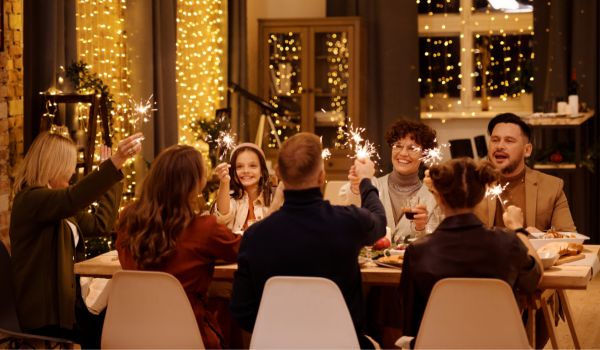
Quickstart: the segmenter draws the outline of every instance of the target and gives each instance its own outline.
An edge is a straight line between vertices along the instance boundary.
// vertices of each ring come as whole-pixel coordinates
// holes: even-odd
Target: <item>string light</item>
[[[419,76],[420,94],[425,104],[423,110],[429,112],[450,110],[453,106],[453,101],[457,99],[457,105],[462,106],[461,93],[471,93],[473,99],[486,97],[486,101],[494,97],[506,103],[532,92],[533,86],[533,53],[530,45],[534,35],[532,26],[519,22],[519,14],[499,13],[493,10],[487,2],[474,2],[469,10],[477,15],[468,16],[463,18],[459,0],[416,0],[420,14],[425,14],[429,17],[437,16],[440,21],[445,21],[449,13],[461,16],[463,26],[473,26],[474,35],[470,38],[460,34],[453,36],[440,36],[441,33],[428,34],[420,37],[420,62],[422,62]],[[463,62],[460,61],[460,52],[465,53],[470,43],[465,44],[465,40],[472,40],[473,44],[470,53],[473,64],[473,69],[468,76],[463,76],[460,71]],[[472,91],[466,91],[464,79],[473,79]],[[484,25],[479,21],[483,14],[487,15],[489,26]],[[477,105],[487,108],[487,103],[477,100]],[[431,25],[427,24],[425,30],[431,29]],[[442,33],[446,27],[441,26]]]
[[[301,63],[300,61],[303,47],[299,33],[287,32],[289,33],[271,33],[268,40],[269,52],[269,68],[271,79],[271,89],[270,102],[276,109],[286,100],[291,100],[292,103],[299,103],[300,95],[303,91],[303,87],[299,75]],[[300,131],[300,116],[296,115],[281,115],[277,112],[273,112],[275,130],[271,130],[269,136],[267,144],[267,148],[277,148],[278,144],[275,135],[279,136],[280,140],[284,141],[293,134]]]
[[[201,140],[198,122],[202,120],[214,120],[216,109],[223,107],[226,93],[226,81],[225,77],[226,65],[225,55],[226,45],[226,1],[216,0],[177,0],[177,9],[176,75],[177,89],[177,106],[179,122],[179,143],[188,144],[200,149],[206,154],[209,146]]]

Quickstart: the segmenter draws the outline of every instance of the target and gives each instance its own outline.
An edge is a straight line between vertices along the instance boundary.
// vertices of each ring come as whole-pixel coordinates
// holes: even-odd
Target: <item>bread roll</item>
[[[579,243],[557,242],[552,242],[546,244],[538,249],[538,254],[544,252],[550,252],[553,254],[557,254],[560,256],[577,255],[583,251],[583,244]]]

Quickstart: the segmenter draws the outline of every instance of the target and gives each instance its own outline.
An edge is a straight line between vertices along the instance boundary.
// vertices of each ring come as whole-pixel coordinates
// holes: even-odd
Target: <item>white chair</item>
[[[425,310],[415,343],[415,349],[430,349],[434,348],[457,349],[471,349],[475,348],[484,349],[528,349],[530,346],[512,289],[506,282],[498,279],[470,278],[447,278],[437,282],[432,291]],[[405,344],[409,337],[403,337],[395,344],[401,347]]]
[[[164,272],[124,270],[116,273],[113,277],[103,329],[101,344],[102,348],[147,348],[160,349],[164,348],[179,349],[203,349],[204,345],[201,336],[191,305],[183,288],[178,280],[173,276]]]
[[[250,344],[250,349],[359,349],[359,342],[347,306],[339,289],[335,283],[325,278],[276,276],[269,279],[265,285],[259,309]]]
[[[324,192],[324,199],[329,200],[332,205],[348,205],[342,198],[339,193],[342,186],[348,183],[348,181],[339,181],[334,180],[330,181],[327,181]]]

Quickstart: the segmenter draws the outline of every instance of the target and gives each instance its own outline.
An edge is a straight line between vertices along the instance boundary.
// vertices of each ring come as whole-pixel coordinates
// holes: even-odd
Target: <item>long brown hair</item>
[[[176,145],[168,148],[159,154],[152,164],[151,168],[144,181],[139,199],[126,209],[118,225],[119,232],[127,232],[128,236],[123,242],[124,247],[129,250],[134,260],[141,269],[153,268],[158,266],[174,253],[177,237],[191,222],[196,214],[197,206],[197,197],[206,183],[206,175],[201,154],[193,147],[182,145]]]
[[[269,173],[264,155],[255,148],[248,146],[242,146],[235,149],[231,157],[229,173],[230,173],[231,183],[230,183],[232,194],[231,196],[235,199],[242,199],[244,192],[244,188],[237,174],[236,165],[237,158],[243,151],[250,151],[256,154],[259,160],[260,170],[261,176],[258,183],[259,193],[262,193],[265,206],[270,206],[272,194],[273,191],[269,179]]]
[[[486,161],[475,162],[472,158],[458,158],[433,166],[429,170],[429,175],[432,180],[435,189],[439,194],[448,206],[454,209],[473,208],[483,199],[487,185],[497,182],[498,174],[490,162]]]

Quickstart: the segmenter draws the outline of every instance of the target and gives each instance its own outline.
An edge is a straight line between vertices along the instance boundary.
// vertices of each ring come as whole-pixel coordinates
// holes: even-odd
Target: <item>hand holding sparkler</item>
[[[368,158],[364,159],[356,159],[354,162],[354,170],[359,180],[359,184],[365,177],[369,179],[373,177],[375,173],[375,167],[373,162]]]
[[[518,228],[522,228],[524,222],[522,209],[518,207],[513,205],[509,205],[503,214],[503,218],[504,224],[507,228],[514,230]]]
[[[356,173],[356,168],[353,164],[349,170],[348,179],[350,184],[350,188],[353,193],[357,195],[360,194],[359,188],[360,180],[360,179]]]
[[[229,163],[220,163],[215,167],[214,172],[217,176],[220,181],[221,184],[227,184],[230,182],[231,178],[229,174],[229,170],[231,166]]]
[[[123,165],[128,159],[133,157],[141,151],[142,147],[140,139],[143,139],[143,133],[135,133],[119,142],[116,152],[112,155],[111,159],[113,163],[117,169],[121,169]]]

